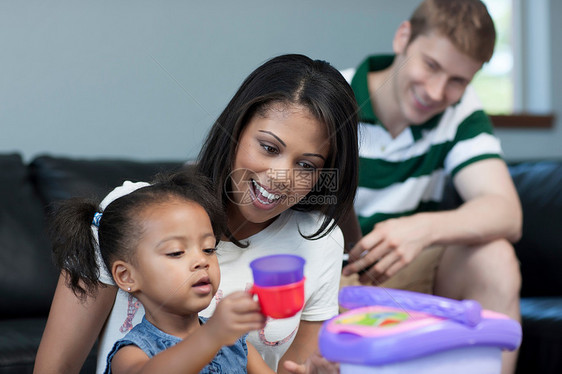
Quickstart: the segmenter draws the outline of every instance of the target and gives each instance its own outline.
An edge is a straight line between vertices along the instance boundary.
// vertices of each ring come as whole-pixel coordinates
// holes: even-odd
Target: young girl
[[[343,235],[337,226],[351,206],[357,185],[358,152],[357,135],[357,107],[352,90],[338,71],[327,63],[300,55],[283,55],[267,61],[248,76],[213,126],[197,160],[197,169],[212,180],[216,193],[227,215],[227,230],[219,246],[222,278],[215,298],[201,316],[210,317],[220,299],[233,292],[247,289],[253,283],[249,263],[257,257],[278,253],[293,253],[305,258],[305,305],[302,312],[291,318],[268,321],[265,328],[250,333],[248,338],[272,369],[279,372],[287,372],[283,361],[305,362],[317,349],[317,335],[322,322],[338,314],[337,298],[343,253]],[[56,290],[49,317],[36,360],[36,367],[40,373],[54,372],[77,373],[103,327],[98,356],[98,373],[105,367],[105,357],[115,342],[142,319],[143,309],[134,298],[112,286],[98,289],[97,295],[80,302],[67,286],[68,275],[63,271]],[[113,281],[100,267],[100,281],[109,285]]]
[[[184,174],[177,174],[166,178],[162,177],[150,186],[145,183],[128,184],[112,196],[114,200],[100,213],[96,204],[81,200],[69,200],[62,203],[56,212],[53,221],[54,254],[58,264],[69,273],[71,289],[82,298],[97,287],[96,245],[99,237],[99,250],[104,263],[119,288],[138,299],[144,305],[145,315],[142,321],[114,345],[107,359],[106,373],[197,373],[201,372],[246,373],[266,373],[271,371],[253,347],[246,343],[246,332],[263,328],[266,319],[259,313],[259,306],[247,292],[236,292],[223,299],[210,320],[198,317],[198,312],[208,306],[216,292],[220,279],[219,267],[215,247],[224,228],[224,216],[221,208],[202,178]]]

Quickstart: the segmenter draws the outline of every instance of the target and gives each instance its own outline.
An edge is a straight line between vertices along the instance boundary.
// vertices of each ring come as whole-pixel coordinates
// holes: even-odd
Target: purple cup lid
[[[285,254],[280,254],[261,257],[254,260],[249,264],[252,270],[255,284],[263,287],[278,286],[298,282],[304,278],[304,266],[305,260],[300,256]]]

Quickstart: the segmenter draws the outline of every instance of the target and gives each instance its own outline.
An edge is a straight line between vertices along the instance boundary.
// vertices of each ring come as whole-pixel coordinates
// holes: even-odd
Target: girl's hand
[[[298,364],[293,361],[284,361],[284,369],[294,374],[335,374],[339,373],[339,364],[330,362],[321,356],[319,352],[315,352],[308,358],[304,364]]]
[[[213,315],[204,326],[212,330],[212,336],[220,341],[222,345],[232,345],[244,334],[250,331],[265,328],[266,318],[260,311],[261,310],[258,302],[254,300],[251,294],[243,291],[237,291],[224,298],[219,302]]]

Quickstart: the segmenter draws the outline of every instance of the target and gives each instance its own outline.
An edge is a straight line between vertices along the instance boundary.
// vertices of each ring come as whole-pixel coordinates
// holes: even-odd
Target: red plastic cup
[[[264,287],[254,284],[250,292],[258,296],[258,301],[260,305],[262,313],[267,316],[278,319],[287,318],[291,317],[298,313],[303,308],[304,302],[304,288],[305,278],[303,277],[300,281],[280,286],[268,286]]]

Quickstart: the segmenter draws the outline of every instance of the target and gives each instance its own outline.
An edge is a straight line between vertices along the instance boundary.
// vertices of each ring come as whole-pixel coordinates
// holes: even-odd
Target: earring
[[[128,287],[127,290],[129,293],[131,291],[131,287]]]

